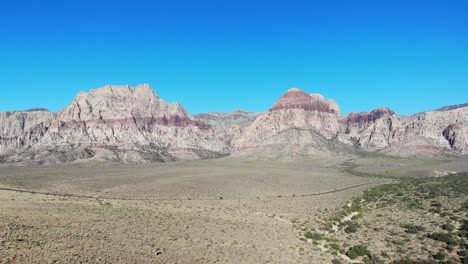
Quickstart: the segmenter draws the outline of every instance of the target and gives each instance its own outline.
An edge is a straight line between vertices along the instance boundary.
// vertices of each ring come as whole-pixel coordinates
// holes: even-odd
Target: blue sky
[[[43,107],[56,111],[70,103],[77,93],[108,84],[130,84],[149,83],[161,97],[171,102],[178,101],[193,113],[209,111],[228,111],[238,108],[254,111],[266,111],[289,87],[299,87],[310,93],[320,93],[337,101],[344,113],[370,110],[385,105],[402,114],[413,113],[446,105],[468,102],[468,1],[462,1],[186,1],[48,1],[3,0],[0,12],[0,78],[1,84],[0,111]]]

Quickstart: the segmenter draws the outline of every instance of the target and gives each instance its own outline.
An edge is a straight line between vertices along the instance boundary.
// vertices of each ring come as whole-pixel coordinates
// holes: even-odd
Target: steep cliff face
[[[390,146],[394,131],[394,128],[400,125],[400,121],[393,111],[385,107],[380,108],[369,112],[351,113],[340,122],[343,126],[342,132],[339,137],[344,141],[348,140],[363,149],[372,151],[384,149]]]
[[[22,111],[6,112],[0,113],[0,153],[15,150],[23,147],[28,144],[28,141],[34,142],[44,134],[54,118],[54,113],[44,109],[31,109],[33,110]],[[25,139],[24,135],[29,135],[29,137]]]
[[[452,149],[457,150],[463,151],[466,150],[467,144],[466,136],[465,138],[466,133],[460,125],[456,123],[453,123],[446,127],[442,132],[442,134]]]
[[[114,86],[108,85],[102,88],[94,90],[88,93],[79,93],[72,103],[43,125],[42,129],[27,129],[18,135],[18,139],[25,144],[16,148],[14,152],[3,151],[4,158],[14,161],[19,161],[31,158],[36,159],[44,159],[48,162],[58,162],[85,159],[132,161],[140,162],[151,161],[165,161],[183,159],[213,158],[227,155],[229,150],[222,141],[218,140],[208,124],[195,120],[179,103],[169,104],[156,95],[154,91],[147,85],[141,85],[134,88],[127,86]]]
[[[379,152],[384,154],[400,156],[430,156],[467,154],[468,124],[468,106],[462,105],[445,107],[435,111],[429,111],[410,116],[400,116],[385,106],[369,112],[351,113],[342,119],[339,115],[340,111],[335,102],[320,95],[314,94],[310,95],[294,87],[280,98],[269,111],[261,115],[245,130],[235,147],[235,155],[273,156],[292,155],[347,155],[358,149],[371,152]],[[319,135],[327,140],[320,140]]]
[[[350,114],[341,122],[345,127],[345,133],[339,136],[345,139],[349,139],[365,150],[370,151],[379,151],[383,153],[400,156],[433,156],[442,155],[449,152],[461,154],[466,154],[468,149],[467,147],[468,107],[463,107],[445,108],[441,110],[429,111],[410,116],[399,116],[387,108],[381,108],[368,113]]]
[[[386,107],[382,107],[369,112],[351,113],[345,118],[345,122],[347,126],[351,129],[356,128],[358,129],[367,127],[374,122],[382,117],[391,116],[395,114],[393,111]]]
[[[146,162],[214,158],[228,155],[276,158],[292,158],[300,156],[344,156],[355,155],[359,150],[399,156],[419,156],[468,155],[468,104],[445,107],[408,116],[399,116],[385,106],[370,112],[352,113],[345,117],[340,117],[340,110],[337,103],[318,94],[309,94],[296,88],[289,89],[266,113],[250,113],[239,110],[228,113],[207,113],[193,116],[177,103],[168,103],[158,96],[149,85],[140,85],[136,87],[107,85],[99,89],[79,93],[70,105],[55,114],[43,109],[0,113],[0,162],[14,162],[31,161],[39,163],[56,163],[80,160],[93,161],[111,160],[125,162]]]
[[[79,93],[72,103],[57,114],[57,120],[65,122],[82,122],[102,120],[124,120],[152,118],[158,122],[165,118],[167,124],[177,126],[196,125],[192,117],[180,104],[176,103],[169,104],[159,97],[148,84],[144,84],[133,88],[129,86],[117,86],[107,85],[98,89],[92,90],[88,93],[83,92]]]
[[[443,110],[429,111],[406,117],[399,117],[402,121],[402,126],[397,130],[394,142],[395,145],[405,146],[422,149],[421,154],[431,154],[430,150],[424,153],[425,149],[435,150],[433,152],[437,154],[449,150],[459,154],[468,154],[468,107],[466,107],[444,108]],[[391,154],[398,154],[394,150]]]

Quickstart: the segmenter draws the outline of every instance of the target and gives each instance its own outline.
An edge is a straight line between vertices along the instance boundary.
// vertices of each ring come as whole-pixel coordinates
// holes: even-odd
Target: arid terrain
[[[342,116],[338,104],[332,99],[295,88],[288,89],[267,111],[261,113],[238,110],[226,113],[211,112],[192,115],[180,103],[167,103],[147,84],[136,86],[109,85],[78,94],[71,104],[57,112],[40,109],[0,112],[0,261],[6,263],[282,263],[448,263],[467,262],[467,233],[468,108],[466,104],[448,106],[407,116],[397,114],[387,107]]]
[[[0,264],[434,264],[468,263],[468,1],[86,1],[12,1],[0,2],[0,67],[2,86],[0,94]]]
[[[340,263],[368,261],[370,257],[358,257],[353,261],[345,254],[354,246],[363,244],[380,257],[369,263],[386,263],[408,257],[432,259],[431,252],[439,253],[440,249],[436,242],[422,246],[406,247],[404,238],[395,237],[394,246],[388,246],[381,242],[392,229],[400,226],[399,218],[407,224],[420,225],[430,228],[430,221],[444,222],[436,216],[416,214],[413,209],[409,215],[404,207],[386,208],[384,212],[375,212],[369,209],[359,211],[362,217],[357,220],[358,230],[350,235],[344,231],[343,223],[355,217],[342,213],[371,187],[392,185],[405,181],[408,176],[417,179],[439,179],[451,172],[468,171],[467,159],[429,159],[376,157],[351,159],[323,158],[283,161],[232,158],[143,165],[103,164],[69,164],[35,167],[29,166],[21,167],[5,164],[0,167],[0,263],[312,263]],[[467,203],[467,193],[458,194],[452,205]],[[458,213],[457,222],[467,218],[466,208]],[[459,257],[454,250],[451,260],[458,261]],[[458,252],[464,246],[461,239],[457,245]],[[428,230],[435,234],[441,230]],[[379,255],[384,251],[388,258]]]

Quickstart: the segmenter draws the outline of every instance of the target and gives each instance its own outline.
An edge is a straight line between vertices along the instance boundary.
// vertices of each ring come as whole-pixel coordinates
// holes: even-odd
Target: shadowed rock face
[[[451,124],[444,129],[442,133],[444,137],[448,142],[451,148],[455,150],[466,151],[468,140],[467,142],[466,134],[467,134],[463,129],[461,125],[457,123],[453,123],[455,124]]]
[[[333,106],[334,101],[326,101],[323,96],[317,94],[313,95],[310,95],[303,91],[299,89],[295,88],[291,88],[280,98],[270,110],[271,111],[279,110],[284,109],[302,109],[308,111],[317,111],[321,112],[332,113],[340,115],[339,110],[337,107],[336,102]]]
[[[457,132],[460,128],[461,127],[457,124],[450,124],[448,127],[443,130],[442,134],[449,143],[451,147],[454,147],[456,142]]]

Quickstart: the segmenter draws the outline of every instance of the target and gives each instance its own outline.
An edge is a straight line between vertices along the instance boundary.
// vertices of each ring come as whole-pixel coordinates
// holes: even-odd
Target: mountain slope
[[[25,145],[27,141],[21,136],[29,133],[30,135],[29,141],[33,142],[44,133],[45,128],[50,126],[51,122],[55,118],[55,114],[45,109],[30,109],[32,110],[8,112],[0,112],[0,154],[9,150],[15,150]]]
[[[148,85],[141,85],[134,88],[127,86],[107,86],[85,93],[79,93],[72,103],[67,107],[58,112],[56,116],[43,125],[42,129],[27,129],[18,132],[16,136],[21,144],[10,145],[2,150],[3,159],[9,161],[20,161],[32,159],[48,163],[65,162],[82,159],[129,161],[135,162],[154,161],[171,161],[181,159],[200,159],[224,156],[229,153],[225,144],[216,138],[209,125],[196,120],[178,103],[169,104],[157,96]]]
[[[259,155],[267,157],[284,156],[283,153],[288,153],[293,156],[310,155],[340,155],[338,149],[328,144],[324,144],[322,139],[332,140],[331,142],[338,144],[333,138],[337,136],[340,130],[339,117],[339,109],[334,101],[330,100],[326,100],[323,96],[317,95],[310,95],[296,88],[292,88],[285,93],[273,106],[269,111],[260,115],[247,129],[240,139],[234,151],[236,155]],[[343,152],[343,156],[348,152]]]
[[[358,154],[363,151],[398,156],[421,156],[434,157],[448,155],[468,155],[468,106],[464,104],[446,107],[409,116],[401,116],[384,106],[371,112],[351,113],[345,117],[341,116],[339,106],[332,100],[317,94],[309,94],[297,88],[290,89],[274,103],[268,111],[263,113],[251,113],[239,110],[228,113],[205,113],[193,116],[177,103],[168,103],[158,96],[149,85],[144,84],[136,87],[107,85],[101,88],[79,93],[70,105],[56,113],[41,109],[0,113],[0,162],[30,162],[42,164],[81,161],[160,162],[182,160],[215,158],[229,155],[265,158],[285,158],[315,156],[348,156]]]
[[[217,138],[221,140],[231,148],[237,144],[239,139],[249,125],[251,125],[260,114],[252,112],[248,112],[241,110],[237,110],[227,113],[218,113],[212,112],[195,115],[196,119],[204,123],[209,125],[216,132]]]
[[[387,108],[381,108],[368,113],[349,114],[342,122],[345,127],[345,132],[340,137],[354,141],[363,149],[369,151],[378,151],[386,154],[400,156],[427,156],[431,157],[448,154],[461,154],[463,155],[468,153],[468,107],[451,107],[441,111],[428,111],[410,116],[399,116]]]

